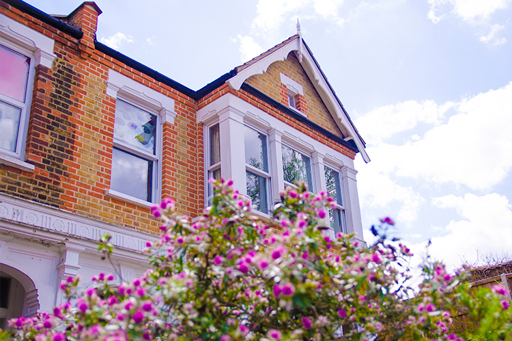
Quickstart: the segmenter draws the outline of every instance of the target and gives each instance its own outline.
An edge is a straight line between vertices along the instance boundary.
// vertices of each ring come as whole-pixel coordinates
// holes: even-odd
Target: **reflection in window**
[[[208,175],[207,180],[213,178],[217,180],[221,180],[221,172],[220,163],[221,159],[220,154],[220,131],[219,124],[215,124],[208,129],[209,137],[209,156]],[[208,182],[208,192],[207,205],[211,205],[212,200],[214,195],[213,185]]]
[[[254,209],[267,214],[269,210],[268,203],[268,188],[270,181],[270,177],[268,164],[267,137],[266,135],[246,126],[244,130],[245,160],[246,166],[246,182],[247,194],[250,198]]]
[[[341,232],[346,233],[345,229],[344,218],[344,211],[342,201],[342,195],[340,179],[338,172],[328,167],[325,167],[325,172],[326,188],[329,195],[331,197],[334,199],[335,206],[329,210],[330,225],[335,231],[335,233]]]
[[[157,117],[125,101],[117,99],[116,106],[114,133],[114,146],[112,158],[112,165],[111,188],[113,190],[149,202],[153,202],[153,188],[156,171],[156,143]]]
[[[309,185],[309,190],[313,190],[311,171],[310,158],[282,144],[282,154],[283,168],[284,180],[290,184],[300,181],[304,181]]]
[[[253,207],[257,210],[264,213],[268,212],[267,197],[267,183],[266,178],[257,175],[247,171],[247,195],[251,198]]]
[[[0,148],[13,152],[17,152],[17,143],[20,125],[20,121],[22,109],[8,104],[0,101]]]

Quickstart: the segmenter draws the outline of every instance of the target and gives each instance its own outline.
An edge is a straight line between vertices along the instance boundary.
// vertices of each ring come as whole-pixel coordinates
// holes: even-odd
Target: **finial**
[[[297,16],[297,33],[300,37],[301,33],[299,18]]]
[[[299,37],[299,41],[298,58],[300,63],[302,63],[303,59],[303,49],[302,45],[303,45],[301,32],[299,19],[297,16],[297,34]]]

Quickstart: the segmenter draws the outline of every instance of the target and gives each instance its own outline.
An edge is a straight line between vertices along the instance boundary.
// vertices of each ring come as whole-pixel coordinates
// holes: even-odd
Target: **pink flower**
[[[65,339],[65,335],[62,333],[58,333],[54,334],[54,335],[52,339],[54,341],[64,341]]]
[[[378,254],[377,255],[376,253],[372,255],[372,261],[378,264],[382,261],[381,260]]]
[[[359,298],[361,301],[366,301],[366,297],[364,295],[360,295]]]
[[[302,317],[302,322],[304,330],[305,329],[310,329],[312,328],[312,324],[311,320],[307,317]]]
[[[221,337],[220,341],[229,341],[230,339],[231,338],[227,335],[225,334]]]
[[[107,281],[113,281],[114,279],[114,275],[113,274],[109,274],[107,277]]]
[[[433,304],[428,304],[425,308],[427,312],[432,312],[436,310],[437,309],[435,305]]]
[[[53,326],[51,321],[49,320],[45,320],[43,323],[43,327],[46,328],[52,328],[52,326]]]
[[[149,332],[145,332],[144,334],[143,332],[142,338],[147,341],[151,340],[151,336],[150,336]]]
[[[70,276],[68,278],[67,276],[66,282],[68,283],[72,283],[74,281],[74,277]]]
[[[269,265],[268,261],[264,260],[261,260],[259,263],[259,267],[263,270],[267,268]]]
[[[142,310],[146,312],[149,312],[153,310],[153,304],[150,302],[145,302],[142,306]]]
[[[229,179],[231,180],[228,180],[227,185],[228,186],[233,186],[234,183],[233,180]]]
[[[289,194],[290,198],[297,198],[297,194],[296,192],[292,190]]]
[[[249,328],[248,327],[244,325],[240,325],[239,328],[240,332],[245,335],[246,334],[249,332]]]
[[[137,324],[139,324],[143,322],[144,318],[144,316],[142,312],[141,311],[137,311],[133,316],[133,321]]]
[[[277,249],[273,251],[271,255],[271,257],[275,260],[276,260],[282,256],[281,250],[277,250]]]
[[[386,218],[381,218],[380,221],[381,223],[391,225],[395,225],[395,222],[389,217],[384,217]]]
[[[280,285],[276,284],[273,288],[273,295],[277,298],[282,293],[282,289]]]
[[[339,309],[338,312],[337,311],[339,317],[342,318],[346,318],[347,314],[346,310],[344,309]]]
[[[318,212],[318,216],[320,219],[324,219],[326,217],[326,213],[323,209],[319,209]]]
[[[502,299],[500,302],[502,306],[503,309],[506,310],[510,307],[510,305],[507,299]]]
[[[76,305],[79,310],[83,313],[85,313],[86,312],[88,308],[88,304],[82,299],[78,299],[77,301],[77,305]]]
[[[245,263],[241,263],[238,268],[238,270],[244,274],[247,274],[249,272],[249,268]]]
[[[216,256],[214,259],[215,266],[216,265],[221,265],[223,263],[224,259],[224,258],[220,256]]]
[[[294,294],[295,290],[295,289],[294,285],[290,283],[285,283],[281,288],[281,293],[285,296],[291,296]]]
[[[497,284],[492,286],[492,290],[498,294],[503,295],[507,295],[507,289],[504,288],[502,284]]]
[[[278,330],[274,329],[270,329],[268,332],[268,336],[273,339],[278,340],[282,339],[281,338],[281,332]]]

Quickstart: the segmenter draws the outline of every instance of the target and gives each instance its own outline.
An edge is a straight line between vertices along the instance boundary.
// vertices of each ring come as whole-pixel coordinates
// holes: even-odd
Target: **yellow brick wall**
[[[301,85],[304,91],[304,97],[306,104],[307,110],[302,110],[311,121],[328,130],[339,137],[343,137],[341,132],[305,72],[295,56],[294,52],[291,52],[285,61],[279,61],[275,62],[268,67],[267,71],[260,75],[254,75],[248,78],[245,82],[255,88],[281,103],[287,103],[289,100],[283,98],[284,94],[281,88],[280,74],[282,73]]]

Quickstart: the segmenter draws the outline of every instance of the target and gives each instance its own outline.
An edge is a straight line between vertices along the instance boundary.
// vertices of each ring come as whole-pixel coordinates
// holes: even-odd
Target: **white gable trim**
[[[238,91],[247,78],[253,75],[264,73],[273,62],[285,60],[290,52],[297,51],[302,54],[303,58],[300,62],[314,86],[330,112],[334,114],[333,117],[336,123],[343,133],[353,139],[365,162],[369,162],[370,158],[366,152],[364,144],[348,117],[339,103],[336,96],[329,86],[323,74],[316,64],[314,59],[307,48],[301,48],[301,38],[297,37],[251,65],[242,70],[236,75],[227,81],[231,88]]]

